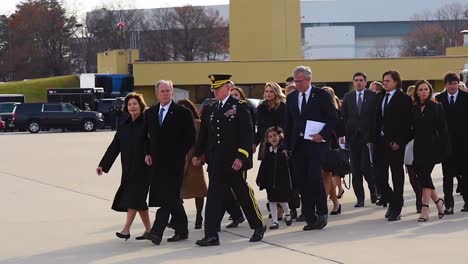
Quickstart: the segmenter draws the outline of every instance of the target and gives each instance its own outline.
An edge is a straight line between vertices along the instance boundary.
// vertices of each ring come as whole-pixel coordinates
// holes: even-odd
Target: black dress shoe
[[[316,221],[314,223],[308,224],[305,226],[303,228],[304,231],[316,230],[323,229],[327,224],[328,219],[328,215],[321,215],[319,216],[318,216]]]
[[[233,220],[230,224],[225,227],[227,228],[237,228],[239,224],[245,221],[245,218],[242,216],[241,216],[238,218]]]
[[[374,193],[374,195],[371,195],[371,203],[374,204],[377,202],[377,197]]]
[[[167,239],[167,242],[175,242],[188,239],[188,234],[176,234],[170,238]]]
[[[353,206],[356,207],[364,207],[364,201],[357,201],[355,205]]]
[[[137,240],[144,240],[148,239],[148,234],[150,233],[146,232],[142,235],[134,238]]]
[[[126,242],[130,237],[130,234],[124,234],[117,232],[116,231],[116,236],[119,238],[125,239]]]
[[[266,231],[266,227],[265,225],[261,227],[255,229],[254,232],[249,241],[252,242],[257,242],[262,240],[265,232]]]
[[[401,220],[401,215],[399,214],[394,213],[390,215],[391,216],[386,219],[390,222],[398,221]]]
[[[462,212],[468,212],[468,204],[465,203],[461,211]]]
[[[194,243],[200,246],[215,246],[220,245],[219,238],[215,237],[204,237],[203,239],[199,240],[198,240]]]
[[[300,216],[296,218],[296,222],[304,222],[305,221],[305,217],[302,213]]]
[[[153,233],[150,233],[147,235],[147,239],[152,241],[153,244],[160,245],[161,241],[162,241],[162,237],[157,235]]]
[[[454,210],[453,207],[447,207],[444,212],[446,216],[447,215],[451,215],[454,214]]]
[[[379,199],[376,203],[377,206],[380,206],[387,207],[388,202],[385,200],[381,198],[382,199]]]

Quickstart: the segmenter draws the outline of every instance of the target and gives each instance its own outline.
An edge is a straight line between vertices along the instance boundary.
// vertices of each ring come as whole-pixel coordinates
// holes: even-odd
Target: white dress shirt
[[[160,103],[160,106],[158,114],[159,114],[162,108],[164,108],[165,109],[163,113],[162,119],[162,123],[164,123],[164,120],[168,112],[170,106],[172,102],[169,103],[165,106],[163,107]]]
[[[456,103],[457,97],[459,93],[459,92],[458,88],[454,95],[450,94],[447,90],[448,100],[449,105],[451,102],[451,96],[455,97],[454,98],[454,103]]]
[[[302,113],[301,104],[302,106],[302,94],[299,90],[298,93],[299,91],[298,96],[298,106],[301,113]],[[305,91],[306,104],[307,103],[311,92],[312,86],[308,86],[310,87]]]
[[[389,104],[392,98],[396,91],[396,89],[390,92],[385,92],[384,99],[383,99],[381,107],[382,109],[382,114],[384,114],[384,107],[386,99],[385,98],[387,95],[387,93],[389,93],[388,97],[388,101],[387,104]]]

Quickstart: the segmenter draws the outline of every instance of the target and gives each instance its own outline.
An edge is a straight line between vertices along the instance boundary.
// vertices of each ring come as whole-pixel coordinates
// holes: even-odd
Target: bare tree
[[[393,57],[396,55],[395,54],[390,43],[386,41],[379,41],[375,43],[374,48],[370,51],[369,52],[369,56],[379,58],[384,58]]]
[[[209,9],[204,13],[206,14],[202,21],[202,26],[205,37],[202,40],[202,45],[200,51],[206,56],[206,60],[216,60],[217,55],[222,55],[228,53],[229,45],[229,29],[228,22],[222,18],[217,10]]]
[[[173,51],[172,38],[171,34],[172,32],[172,10],[168,8],[164,8],[160,9],[154,9],[148,20],[143,23],[143,43],[141,52],[142,57],[153,60],[160,61],[167,61],[171,59],[171,55]]]
[[[205,17],[204,7],[196,7],[188,5],[186,6],[174,8],[174,12],[172,15],[173,28],[172,32],[174,37],[174,42],[175,54],[179,55],[182,60],[187,61],[194,61],[199,54],[200,56],[200,48],[204,37],[207,37],[202,34],[202,29],[201,25]]]
[[[435,12],[435,17],[438,21],[441,27],[445,34],[445,40],[449,46],[458,46],[463,44],[463,40],[460,31],[462,31],[467,24],[466,20],[464,20],[465,17],[464,6],[461,2],[457,2],[444,5]]]
[[[443,44],[445,34],[441,26],[437,23],[429,23],[425,25],[416,29],[403,39],[403,45],[400,56],[414,56],[437,55],[441,55],[444,53]]]

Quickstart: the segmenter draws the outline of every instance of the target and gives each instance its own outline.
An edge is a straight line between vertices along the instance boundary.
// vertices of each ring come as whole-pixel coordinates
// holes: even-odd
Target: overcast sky
[[[230,0],[96,0],[75,0],[77,1],[69,0],[65,0],[65,6],[70,9],[77,10],[83,12],[89,11],[93,9],[97,6],[108,3],[122,3],[126,6],[136,8],[151,8],[164,7],[181,6],[189,4],[192,5],[211,5],[228,4]],[[4,14],[8,15],[14,12],[16,5],[25,0],[1,0],[0,10],[0,14]]]

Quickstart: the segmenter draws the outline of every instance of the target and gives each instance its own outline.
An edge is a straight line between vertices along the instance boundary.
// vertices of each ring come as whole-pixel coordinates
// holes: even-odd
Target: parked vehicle
[[[55,128],[68,129],[80,129],[84,131],[95,131],[97,127],[102,127],[103,123],[103,116],[101,113],[92,111],[84,111],[69,103],[24,103],[16,106],[13,115],[13,124],[15,128],[28,130],[31,133],[37,133],[43,129]]]
[[[23,103],[25,102],[25,98],[24,94],[0,94],[0,102],[16,102]]]
[[[21,104],[17,102],[3,102],[5,103],[0,103],[0,118],[4,121],[5,125],[5,131],[7,131],[11,129],[13,129],[12,119],[13,117],[13,113],[15,106]]]
[[[103,98],[104,92],[104,88],[51,88],[47,90],[47,99],[48,103],[56,103],[65,102],[70,103],[75,106],[83,110],[96,110],[96,104],[99,99]]]
[[[124,111],[120,111],[120,113],[113,113],[112,108],[113,110],[113,103],[115,104],[118,109],[123,109],[124,101],[125,97],[119,97],[115,98],[109,98],[101,99],[97,102],[96,107],[96,111],[97,111],[103,114],[104,125],[105,127],[109,126],[110,127],[111,126],[112,114],[118,114],[122,119],[127,114],[122,112]]]
[[[0,131],[3,131],[5,128],[5,120],[4,122],[0,116]]]

